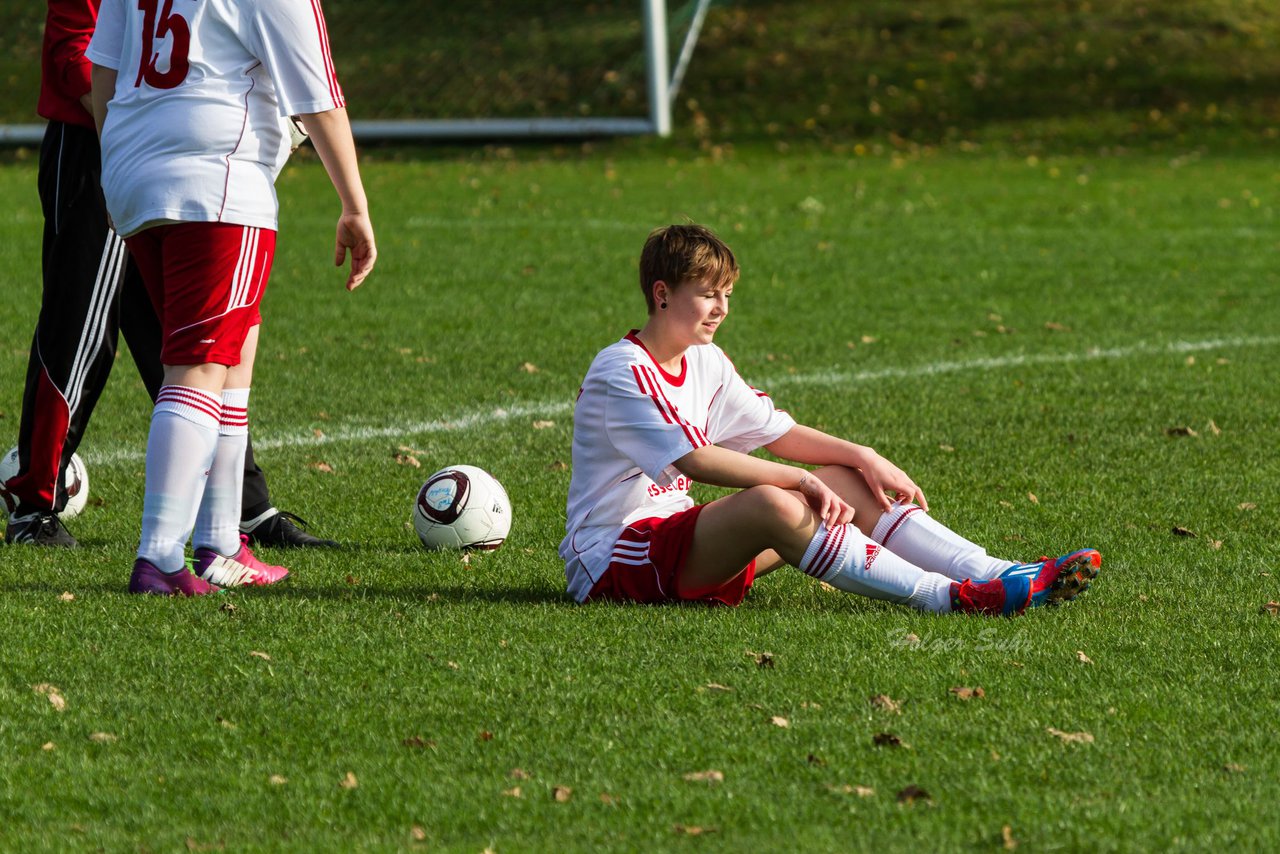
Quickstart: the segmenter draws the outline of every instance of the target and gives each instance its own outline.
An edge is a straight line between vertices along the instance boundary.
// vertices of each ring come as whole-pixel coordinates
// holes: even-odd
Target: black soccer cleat
[[[278,511],[246,532],[242,527],[242,532],[247,536],[249,545],[282,548],[339,548],[339,542],[317,537],[304,530],[310,523],[293,513]]]
[[[56,514],[50,511],[38,511],[26,514],[10,516],[6,530],[5,543],[67,548],[77,547],[79,543],[66,529]]]

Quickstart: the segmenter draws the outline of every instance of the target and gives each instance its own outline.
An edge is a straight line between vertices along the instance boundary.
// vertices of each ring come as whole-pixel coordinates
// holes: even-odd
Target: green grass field
[[[1280,625],[1262,606],[1280,598],[1280,471],[1275,391],[1280,319],[1275,259],[1280,173],[1271,154],[1218,156],[1196,149],[1118,156],[1015,156],[990,149],[865,157],[741,146],[719,159],[652,143],[618,143],[589,151],[545,149],[380,157],[364,165],[382,252],[374,278],[349,296],[329,262],[336,203],[314,158],[292,164],[280,181],[283,225],[252,406],[255,441],[278,503],[346,544],[337,554],[271,554],[295,571],[283,587],[183,602],[124,595],[138,528],[149,403],[124,355],[84,441],[93,503],[70,527],[87,548],[64,554],[0,548],[0,850],[436,850],[459,851],[1023,850],[1262,849],[1280,846],[1271,808],[1280,793],[1273,661]],[[555,548],[562,533],[572,401],[592,354],[644,319],[634,262],[650,227],[687,218],[712,225],[733,244],[745,269],[720,342],[747,378],[804,421],[875,446],[924,486],[936,516],[999,554],[1026,559],[1092,544],[1105,554],[1102,577],[1076,604],[1010,621],[932,617],[823,590],[792,570],[765,578],[741,608],[576,606],[567,601]],[[15,441],[30,332],[38,304],[39,213],[32,162],[0,167],[0,259],[10,304],[0,316],[0,442]],[[422,551],[408,526],[410,502],[427,472],[454,461],[482,465],[508,486],[517,522],[503,550],[470,560]],[[869,702],[882,693],[900,705],[894,713]],[[719,783],[685,779],[714,770]]]

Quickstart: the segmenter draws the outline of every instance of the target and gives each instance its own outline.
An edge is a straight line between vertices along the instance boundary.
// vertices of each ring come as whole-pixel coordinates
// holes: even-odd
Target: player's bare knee
[[[745,502],[750,504],[755,519],[767,529],[779,528],[788,530],[804,524],[809,511],[802,499],[792,492],[772,485],[759,485],[747,489],[739,494]]]

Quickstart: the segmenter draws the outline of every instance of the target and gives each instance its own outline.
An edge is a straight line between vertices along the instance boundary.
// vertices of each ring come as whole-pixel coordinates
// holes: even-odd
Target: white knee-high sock
[[[219,396],[199,389],[170,385],[160,389],[152,416],[146,454],[146,481],[141,534],[138,555],[166,573],[180,571],[184,565],[184,548],[192,530],[217,443],[221,404]]]
[[[880,517],[872,533],[872,539],[914,564],[958,581],[969,579],[979,582],[995,578],[1016,563],[989,556],[985,549],[957,534],[934,519],[918,505],[898,502]]]
[[[819,527],[798,566],[802,571],[841,590],[877,599],[910,605],[921,610],[942,613],[949,613],[951,580],[939,574],[925,571],[869,539],[858,529],[850,524],[829,528],[823,523]]]
[[[243,482],[243,475],[248,433],[247,407],[250,388],[224,389],[221,400],[222,410],[215,453],[204,490],[195,524],[192,543],[197,548],[209,548],[225,556],[235,556],[240,549],[239,528]]]

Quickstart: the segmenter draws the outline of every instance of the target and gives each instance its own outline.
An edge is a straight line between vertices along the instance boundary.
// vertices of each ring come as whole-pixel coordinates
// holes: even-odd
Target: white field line
[[[1225,349],[1259,348],[1280,345],[1280,336],[1252,336],[1152,344],[1054,354],[1027,354],[959,361],[946,361],[914,366],[863,371],[824,371],[779,375],[761,383],[765,390],[792,385],[854,385],[889,379],[923,378],[965,371],[989,371],[1030,366],[1057,365],[1160,355],[1175,355]],[[357,443],[388,439],[405,440],[433,434],[461,432],[522,420],[566,416],[572,411],[572,402],[566,399],[463,412],[447,419],[404,422],[380,426],[358,426],[336,427],[317,436],[309,425],[304,432],[290,432],[254,439],[255,450],[301,447],[315,447],[340,443]],[[109,465],[140,462],[145,455],[141,445],[123,446],[82,454],[88,464]]]

